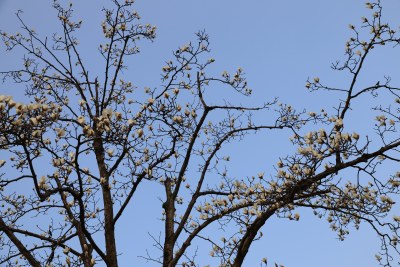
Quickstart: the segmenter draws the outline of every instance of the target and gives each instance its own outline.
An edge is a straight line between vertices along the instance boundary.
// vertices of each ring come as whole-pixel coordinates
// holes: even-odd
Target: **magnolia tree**
[[[132,10],[133,0],[123,2],[114,0],[112,9],[104,9],[104,19],[100,28],[104,35],[104,43],[97,45],[103,68],[100,73],[90,72],[81,56],[76,35],[83,22],[74,20],[72,6],[63,6],[55,0],[54,5],[61,31],[48,38],[42,37],[28,26],[17,12],[23,31],[15,34],[0,32],[6,51],[22,48],[26,52],[21,69],[2,72],[3,79],[26,86],[26,103],[15,102],[12,96],[0,95],[0,148],[2,152],[0,190],[0,266],[93,266],[97,264],[116,267],[120,250],[115,231],[126,210],[143,203],[134,199],[145,181],[163,187],[162,195],[147,193],[151,197],[163,199],[159,210],[163,225],[161,238],[154,238],[156,250],[143,256],[153,266],[198,266],[196,250],[190,247],[200,241],[209,243],[210,262],[218,261],[220,266],[241,266],[253,242],[261,238],[263,225],[272,217],[299,220],[298,208],[311,208],[317,216],[325,218],[341,240],[349,233],[349,226],[369,225],[379,236],[382,250],[375,256],[382,266],[390,266],[398,263],[400,217],[390,213],[400,186],[400,173],[382,175],[378,172],[388,164],[396,164],[400,159],[397,152],[400,142],[397,131],[399,120],[399,88],[392,85],[388,76],[371,86],[361,87],[358,83],[365,62],[375,47],[386,45],[387,50],[400,43],[397,33],[383,20],[381,2],[366,3],[373,15],[362,20],[361,27],[350,26],[354,34],[346,44],[345,59],[332,65],[335,70],[349,73],[352,78],[348,85],[338,88],[323,84],[318,78],[310,79],[305,86],[310,91],[327,90],[339,99],[333,112],[298,112],[289,105],[279,104],[273,99],[259,107],[249,107],[216,100],[210,88],[226,86],[235,93],[247,96],[251,95],[242,68],[233,73],[224,72],[220,75],[209,74],[208,67],[215,61],[209,58],[209,40],[206,33],[198,32],[196,40],[177,49],[162,70],[162,84],[157,88],[138,88],[124,77],[127,69],[126,58],[137,54],[139,41],[155,39],[156,28],[148,24],[139,24],[140,16]],[[229,158],[224,151],[225,144],[238,142],[248,134],[262,130],[279,131],[283,129],[293,132],[291,141],[297,152],[277,160],[270,173],[254,173],[250,170],[247,178],[236,178],[224,168]],[[360,97],[373,97],[377,106],[371,106],[378,114],[375,126],[364,131],[371,134],[349,132],[348,114]],[[259,112],[270,118],[263,123],[253,119]],[[219,229],[220,235],[210,234],[209,229]],[[260,264],[265,267],[269,262],[264,258]],[[387,96],[378,101],[381,92]]]

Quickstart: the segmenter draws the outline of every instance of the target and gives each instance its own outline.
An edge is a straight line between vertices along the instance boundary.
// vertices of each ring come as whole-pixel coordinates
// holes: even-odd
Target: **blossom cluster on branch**
[[[75,32],[85,25],[82,20],[75,21],[72,4],[64,6],[55,0],[53,5],[62,30],[45,39],[26,25],[19,11],[17,15],[24,33],[10,34],[0,31],[4,46],[10,52],[21,47],[26,53],[21,69],[1,72],[3,80],[25,85],[26,103],[15,102],[12,96],[0,95],[0,171],[0,266],[93,266],[100,262],[112,267],[117,267],[119,251],[115,230],[126,209],[139,204],[134,197],[146,181],[163,189],[163,195],[148,195],[161,199],[160,212],[164,228],[161,238],[153,238],[158,251],[151,251],[142,258],[163,266],[199,266],[197,254],[192,248],[198,241],[210,243],[210,262],[219,261],[219,266],[242,267],[252,243],[263,238],[262,230],[266,222],[273,216],[297,221],[301,219],[299,208],[311,208],[316,216],[325,218],[342,241],[349,233],[350,226],[359,227],[361,223],[369,224],[382,240],[382,251],[375,256],[382,266],[391,266],[399,254],[400,214],[392,215],[391,211],[399,194],[400,176],[398,172],[389,177],[382,177],[380,171],[383,167],[400,161],[398,154],[400,139],[396,136],[399,119],[399,88],[392,85],[389,76],[375,85],[360,88],[357,81],[362,74],[367,57],[375,47],[400,43],[397,32],[383,21],[380,0],[366,5],[373,11],[371,18],[363,18],[360,27],[349,25],[353,35],[345,45],[345,61],[333,63],[333,69],[350,73],[352,79],[346,88],[325,86],[319,77],[307,80],[306,87],[311,91],[328,91],[339,95],[339,102],[332,113],[324,109],[319,112],[300,111],[273,98],[259,107],[248,107],[215,100],[212,87],[224,87],[244,98],[251,95],[243,68],[238,68],[232,73],[212,74],[209,37],[204,31],[197,32],[195,40],[177,48],[161,70],[161,85],[156,88],[138,88],[135,83],[126,79],[127,58],[140,52],[139,45],[143,40],[154,41],[157,27],[142,23],[140,15],[132,9],[134,1],[113,1],[114,9],[103,9],[105,19],[99,27],[104,36],[104,43],[97,46],[103,73],[90,73],[81,55]],[[293,153],[279,159],[275,166],[266,172],[250,170],[248,177],[236,177],[228,168],[231,155],[226,155],[224,148],[229,143],[239,142],[248,135],[261,131],[290,131],[293,135],[289,140],[295,149]],[[371,107],[377,113],[373,136],[350,130],[348,123],[354,103],[363,96],[377,99],[380,92],[388,93],[395,101]],[[262,123],[253,118],[258,114],[267,115]],[[208,232],[214,227],[220,227],[220,236]],[[269,260],[262,258],[261,265],[266,266]]]

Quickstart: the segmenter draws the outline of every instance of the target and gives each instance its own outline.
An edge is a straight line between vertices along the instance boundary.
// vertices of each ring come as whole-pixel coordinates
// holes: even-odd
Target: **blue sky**
[[[245,103],[259,104],[279,95],[281,102],[289,103],[296,107],[314,110],[331,107],[339,99],[326,94],[310,93],[304,88],[307,78],[317,76],[331,85],[345,85],[349,77],[342,73],[334,72],[330,69],[331,62],[340,59],[344,53],[344,45],[350,35],[348,24],[360,24],[362,16],[368,16],[370,11],[364,8],[364,1],[352,0],[321,1],[317,0],[293,1],[260,1],[205,0],[199,1],[177,0],[138,0],[136,7],[144,22],[156,25],[158,29],[155,43],[142,43],[142,53],[131,61],[132,68],[126,73],[139,86],[158,86],[160,70],[166,60],[170,59],[175,48],[195,39],[194,32],[205,29],[210,36],[212,55],[216,60],[215,70],[219,73],[226,69],[231,70],[242,67],[247,74],[249,85],[255,91],[251,100],[239,100]],[[257,266],[261,258],[265,257],[288,266],[326,267],[377,266],[374,255],[379,249],[379,241],[366,225],[362,225],[360,231],[355,231],[343,242],[338,241],[325,220],[319,220],[304,210],[304,218],[298,222],[274,219],[268,222],[264,230],[265,238],[254,245],[244,266]],[[152,243],[147,233],[158,235],[161,225],[154,220],[159,214],[159,202],[148,199],[146,190],[153,190],[147,185],[141,195],[136,196],[135,203],[147,203],[132,208],[120,226],[118,247],[121,252],[120,266],[129,266],[130,258],[147,266],[156,266],[135,258],[146,253],[144,248],[151,248]],[[291,149],[287,135],[275,135],[261,134],[229,148],[245,157],[234,156],[233,162],[242,167],[232,170],[240,175],[251,175],[261,171],[270,170],[279,157],[290,153]],[[55,14],[50,7],[52,1],[0,0],[0,29],[11,32],[18,29],[18,22],[14,14],[16,10],[23,9],[26,22],[35,28],[38,33],[49,34],[55,30]],[[93,42],[100,34],[101,7],[108,1],[93,1],[76,1],[75,9],[84,22],[81,39],[81,51],[87,61],[92,60]],[[378,50],[368,61],[361,83],[372,84],[387,74],[391,74],[394,82],[399,81],[399,51],[391,49]],[[398,26],[400,22],[398,14],[400,2],[396,0],[384,0],[384,17]],[[6,55],[2,46],[0,52],[0,71],[18,66],[22,54]],[[0,85],[0,94],[10,94],[22,99],[22,88],[14,88],[10,84]],[[354,127],[362,128],[374,118],[354,112]],[[92,72],[97,71],[96,62],[92,62]],[[359,102],[360,108],[368,104]]]

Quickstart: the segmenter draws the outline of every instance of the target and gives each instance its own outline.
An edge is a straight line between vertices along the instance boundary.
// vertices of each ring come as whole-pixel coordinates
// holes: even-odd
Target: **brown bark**
[[[165,228],[165,238],[163,252],[163,267],[172,267],[173,256],[174,240],[174,219],[175,211],[173,194],[171,190],[171,181],[168,177],[165,182],[165,184],[167,199],[163,206],[165,213],[166,217]]]
[[[115,231],[113,219],[114,217],[113,205],[111,191],[109,187],[109,175],[106,167],[104,155],[104,149],[103,144],[99,136],[94,139],[93,146],[95,153],[100,176],[104,181],[101,185],[102,189],[104,209],[105,242],[106,248],[106,263],[108,267],[118,267],[117,253],[115,237]]]

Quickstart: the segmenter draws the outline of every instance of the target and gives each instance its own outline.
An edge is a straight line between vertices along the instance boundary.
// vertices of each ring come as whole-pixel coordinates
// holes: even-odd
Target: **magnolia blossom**
[[[127,121],[129,126],[131,126],[135,124],[137,122],[133,119],[128,119],[128,121]]]
[[[80,125],[81,123],[81,125],[85,124],[85,118],[83,116],[79,116],[77,120]]]
[[[30,117],[30,123],[34,126],[35,126],[39,123],[36,117],[32,117],[31,119]]]
[[[4,95],[0,95],[0,102],[6,101],[4,100],[9,96]]]
[[[138,129],[137,132],[137,134],[139,138],[143,136],[144,132],[143,129]]]
[[[385,195],[381,195],[380,198],[382,202],[385,202],[389,204],[393,204],[395,203],[390,197]]]
[[[376,120],[380,123],[380,126],[386,126],[386,121],[387,117],[386,119],[385,115],[378,115],[380,116],[376,116]]]
[[[343,127],[343,120],[341,118],[337,118],[339,119],[336,119],[335,124],[336,127],[340,129],[341,128]]]
[[[38,184],[39,188],[44,189],[48,188],[47,187],[46,185],[47,179],[45,176],[41,176],[41,177]]]
[[[65,162],[64,158],[56,158],[52,160],[53,164],[54,167],[58,167],[63,165]]]
[[[185,52],[189,50],[190,46],[189,45],[185,45],[180,48],[180,52]]]
[[[163,67],[162,66],[162,71],[165,72],[172,70],[171,69],[171,67],[167,65]]]
[[[173,119],[173,121],[179,124],[183,123],[183,118],[180,116],[174,116]]]
[[[113,156],[114,152],[114,150],[112,149],[108,149],[107,152],[108,156],[111,157]]]
[[[57,136],[60,138],[64,136],[66,132],[65,133],[65,129],[61,128],[55,128],[56,133],[57,131]]]
[[[352,135],[352,137],[356,140],[358,140],[360,136],[359,134],[354,132]]]
[[[149,98],[148,100],[148,104],[151,105],[153,105],[155,100],[154,98]]]
[[[32,137],[33,137],[37,138],[41,136],[42,131],[40,130],[36,130],[32,132]]]
[[[90,126],[86,125],[85,125],[83,129],[83,133],[88,137],[90,137],[94,136],[94,131]]]

